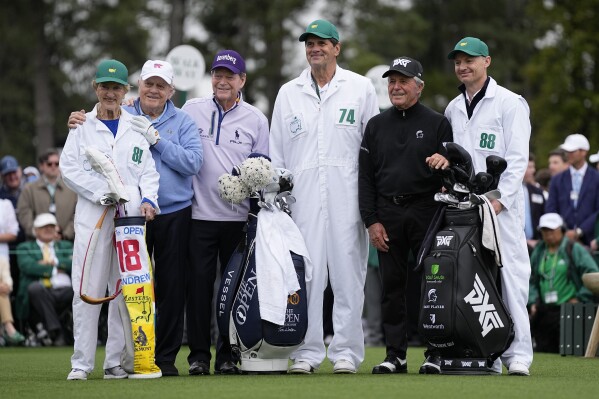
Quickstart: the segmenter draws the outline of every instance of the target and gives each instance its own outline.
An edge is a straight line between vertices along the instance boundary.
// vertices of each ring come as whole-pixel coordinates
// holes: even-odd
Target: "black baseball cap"
[[[391,62],[389,68],[382,76],[384,78],[394,72],[397,72],[403,75],[410,77],[417,77],[421,79],[423,78],[423,70],[422,66],[419,61],[409,57],[402,56],[395,59]]]

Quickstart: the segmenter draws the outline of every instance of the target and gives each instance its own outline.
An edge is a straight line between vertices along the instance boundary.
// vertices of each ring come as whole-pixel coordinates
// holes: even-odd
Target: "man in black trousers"
[[[409,252],[417,255],[429,224],[439,205],[434,199],[434,194],[442,188],[441,176],[433,174],[427,163],[432,154],[445,153],[444,143],[453,140],[451,126],[444,116],[418,102],[424,86],[422,66],[418,61],[408,57],[400,57],[393,60],[383,76],[388,78],[388,94],[393,107],[371,119],[368,123],[364,134],[359,157],[359,204],[362,219],[368,229],[372,245],[378,250],[381,278],[383,286],[382,301],[382,318],[386,344],[386,357],[383,362],[373,368],[372,374],[406,373],[407,369],[406,355],[407,347],[407,324],[406,297]],[[437,169],[447,166],[447,161],[439,157],[430,160],[431,167]]]

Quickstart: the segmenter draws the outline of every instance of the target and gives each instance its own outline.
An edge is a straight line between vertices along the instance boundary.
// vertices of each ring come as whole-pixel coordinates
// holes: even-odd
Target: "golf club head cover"
[[[448,191],[451,192],[453,191],[453,187],[456,182],[454,172],[452,168],[447,168],[445,169],[431,169],[431,171],[434,175],[438,175],[441,176],[442,180],[443,187]]]
[[[116,167],[111,157],[108,155],[93,147],[90,146],[85,149],[85,154],[93,170],[102,175],[106,178],[110,192],[110,197],[114,198],[117,202],[124,203],[129,202],[129,196],[124,185]]]
[[[474,179],[474,170],[471,156],[464,148],[457,144],[449,141],[445,146],[448,154],[448,159],[452,165],[451,168],[454,169],[455,176],[457,181],[470,187]]]
[[[492,184],[494,179],[492,175],[486,172],[479,172],[475,175],[474,182],[474,193],[480,195],[484,194]]]
[[[493,176],[493,183],[490,185],[489,190],[497,189],[501,174],[505,171],[507,167],[507,163],[505,159],[501,157],[495,155],[491,155],[486,158],[487,173]]]

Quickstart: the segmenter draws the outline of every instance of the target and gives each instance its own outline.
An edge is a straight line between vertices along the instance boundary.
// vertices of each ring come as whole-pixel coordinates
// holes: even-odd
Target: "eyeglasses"
[[[59,166],[59,162],[46,162],[46,165],[49,166]]]

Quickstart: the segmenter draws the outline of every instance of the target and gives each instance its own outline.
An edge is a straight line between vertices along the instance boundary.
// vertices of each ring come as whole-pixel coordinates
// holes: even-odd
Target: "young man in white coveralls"
[[[129,216],[145,216],[146,220],[152,220],[158,211],[157,199],[159,176],[146,138],[132,129],[133,116],[119,106],[128,90],[128,70],[121,62],[114,60],[103,60],[98,66],[93,86],[99,102],[86,116],[85,122],[70,131],[60,158],[60,169],[66,185],[78,195],[75,217],[75,239],[72,265],[74,342],[74,352],[71,358],[72,369],[67,380],[85,380],[94,367],[97,342],[98,319],[101,307],[83,302],[80,296],[80,284],[82,276],[82,268],[92,233],[105,208],[101,201],[105,203],[110,192],[106,178],[93,170],[85,154],[86,147],[93,147],[111,157],[129,196],[129,202],[125,205]],[[104,297],[106,290],[112,295],[120,278],[117,256],[113,242],[115,207],[111,206],[101,228],[96,249],[91,266],[85,273],[90,273],[90,284],[87,288],[89,295],[97,298]],[[109,303],[108,322],[108,334],[104,367],[104,379],[127,378],[128,374],[121,366],[121,355],[125,349],[124,333],[132,333],[123,329],[122,317],[128,319],[129,315],[122,294]]]
[[[290,356],[294,361],[288,372],[293,373],[309,374],[319,367],[326,355],[322,325],[323,294],[329,277],[334,296],[333,319],[334,337],[328,348],[328,357],[334,365],[334,373],[355,373],[364,359],[364,340],[361,320],[364,298],[363,290],[365,281],[368,250],[367,232],[360,218],[358,203],[358,164],[359,148],[367,121],[379,112],[375,90],[369,79],[339,67],[336,61],[341,49],[337,28],[325,19],[310,23],[298,40],[305,43],[306,56],[309,66],[299,76],[281,87],[275,102],[270,133],[270,155],[274,166],[289,169],[294,175],[293,193],[297,200],[292,206],[292,216],[304,237],[313,265],[311,280],[307,281],[308,307],[308,328],[304,343]]]
[[[487,75],[487,69],[491,63],[488,46],[478,38],[466,37],[458,42],[453,50],[448,54],[448,58],[454,61],[454,67],[457,78],[463,83],[460,87],[461,94],[451,101],[444,112],[452,126],[454,141],[463,147],[472,155],[473,163],[476,172],[486,171],[486,158],[490,155],[498,155],[507,161],[507,168],[501,176],[498,187],[501,194],[501,199],[491,201],[498,219],[503,266],[500,273],[503,300],[511,314],[514,323],[515,335],[513,342],[500,358],[510,375],[528,376],[533,354],[527,305],[531,269],[524,229],[524,197],[522,182],[528,163],[531,129],[528,105],[524,98],[498,85],[496,81]],[[435,365],[427,359],[424,365],[431,372]],[[501,365],[498,360],[493,367],[497,372],[501,372]]]

